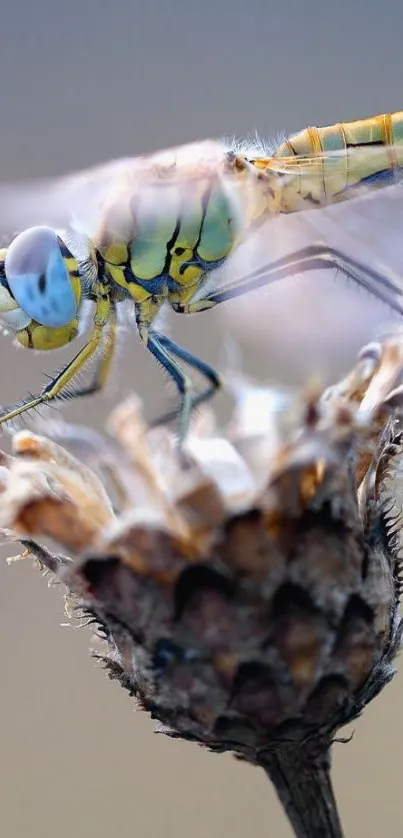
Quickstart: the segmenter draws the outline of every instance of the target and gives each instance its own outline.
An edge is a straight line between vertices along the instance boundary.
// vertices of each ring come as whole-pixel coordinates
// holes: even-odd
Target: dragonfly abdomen
[[[352,191],[359,193],[360,187],[380,188],[396,181],[396,173],[403,168],[403,111],[390,114],[382,114],[366,119],[323,127],[309,127],[286,139],[276,151],[274,158],[285,158],[296,157],[303,165],[295,168],[295,177],[290,178],[284,189],[282,211],[290,212],[302,209],[301,200],[308,205],[317,206],[350,199]],[[315,170],[311,175],[304,170],[303,159],[315,155],[322,155],[321,165],[315,165]],[[354,153],[353,163],[349,159]]]

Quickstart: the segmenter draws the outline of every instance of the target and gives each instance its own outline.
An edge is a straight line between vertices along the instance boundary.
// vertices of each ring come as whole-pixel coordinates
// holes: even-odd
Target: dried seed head
[[[216,751],[231,751],[253,763],[264,764],[273,778],[273,761],[287,744],[311,743],[324,754],[339,727],[357,716],[368,701],[390,680],[399,639],[397,608],[400,590],[401,448],[399,417],[403,346],[398,338],[364,349],[348,377],[322,394],[315,385],[299,396],[251,387],[238,387],[235,412],[226,434],[217,435],[214,422],[196,422],[185,446],[186,463],[167,429],[148,431],[137,399],[130,399],[116,410],[109,423],[110,440],[88,448],[92,469],[82,463],[85,439],[81,439],[81,461],[51,442],[27,432],[13,437],[13,457],[3,456],[0,477],[0,526],[18,536],[49,535],[75,555],[75,564],[59,569],[77,608],[92,616],[102,629],[106,647],[97,653],[109,670],[163,726],[164,733],[198,742]],[[57,562],[31,541],[28,548],[55,572]],[[69,430],[63,427],[63,438],[68,442]]]

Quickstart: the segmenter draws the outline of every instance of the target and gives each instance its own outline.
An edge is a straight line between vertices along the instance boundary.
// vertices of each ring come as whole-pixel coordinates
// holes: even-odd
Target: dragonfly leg
[[[97,301],[92,332],[88,341],[72,360],[47,384],[38,396],[28,398],[12,407],[4,409],[0,414],[0,424],[4,424],[27,411],[48,403],[59,398],[72,398],[82,396],[102,387],[110,364],[111,356],[107,351],[101,360],[92,386],[78,390],[73,393],[66,393],[67,389],[75,376],[79,373],[100,347],[104,336],[104,328],[111,315],[111,304],[109,298],[103,297]]]
[[[381,273],[337,250],[321,244],[317,244],[304,248],[276,261],[263,266],[255,271],[225,285],[207,296],[183,305],[177,303],[172,306],[177,313],[197,313],[216,306],[222,302],[235,298],[268,285],[274,282],[303,273],[316,270],[334,270],[339,271],[374,295],[378,299],[399,313],[403,315],[403,287],[398,278]]]
[[[108,334],[102,333],[102,345],[101,349],[102,353],[98,360],[93,380],[86,386],[75,389],[67,398],[79,398],[97,393],[105,387],[110,374],[112,362],[114,357],[116,345],[118,329],[115,308],[111,305],[110,315],[108,322]]]
[[[212,397],[220,385],[220,378],[213,368],[162,334],[152,331],[148,337],[147,347],[168,373],[174,381],[179,391],[181,398],[181,406],[155,420],[151,425],[156,426],[170,422],[179,417],[180,421],[179,434],[180,441],[184,440],[188,431],[191,413],[198,406]],[[194,386],[192,380],[184,371],[176,359],[182,361],[197,372],[201,373],[209,383],[201,393],[193,395]]]

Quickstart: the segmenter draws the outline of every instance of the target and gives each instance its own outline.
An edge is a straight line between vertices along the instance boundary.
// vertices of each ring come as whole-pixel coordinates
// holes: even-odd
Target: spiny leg
[[[177,303],[172,307],[179,313],[197,313],[213,307],[229,299],[233,299],[277,281],[310,271],[328,269],[338,270],[398,313],[403,314],[403,286],[399,284],[398,278],[391,278],[372,269],[337,250],[323,245],[319,244],[306,247],[275,262],[270,263],[239,279],[229,283],[206,297],[183,305]]]
[[[200,405],[211,398],[221,386],[221,380],[216,371],[206,363],[162,334],[153,332],[151,336],[156,336],[160,347],[164,349],[166,356],[169,356],[171,362],[173,356],[204,376],[208,383],[204,390],[196,396],[192,396],[193,382],[182,370],[177,364],[176,367],[186,380],[186,396],[179,386],[176,378],[159,357],[160,361],[174,379],[182,396],[182,406],[167,413],[152,422],[150,426],[154,427],[171,422],[180,417],[183,424],[182,432],[186,435],[188,429],[191,413]],[[152,348],[148,346],[151,352],[157,357]],[[181,439],[185,438],[181,434]]]
[[[92,333],[88,341],[72,360],[50,381],[38,396],[26,399],[15,406],[4,410],[0,415],[0,424],[4,424],[25,412],[64,396],[64,392],[72,380],[83,368],[96,352],[100,345],[104,334],[103,330],[110,317],[111,307],[110,298],[105,295],[96,302]],[[69,395],[69,398],[80,396],[88,392],[89,388]],[[103,369],[107,369],[108,363],[105,367],[101,366],[101,379]]]
[[[188,429],[191,404],[192,381],[182,369],[175,359],[164,346],[159,333],[155,332],[148,333],[147,346],[148,349],[171,377],[175,383],[181,396],[181,408],[178,412],[180,416],[179,435],[180,444],[184,439]]]
[[[115,353],[118,329],[115,306],[111,303],[109,318],[107,325],[108,333],[103,332],[102,339],[103,347],[99,346],[102,350],[102,353],[97,361],[95,373],[92,381],[88,385],[76,389],[65,398],[74,399],[94,394],[104,389],[109,378],[112,363]]]

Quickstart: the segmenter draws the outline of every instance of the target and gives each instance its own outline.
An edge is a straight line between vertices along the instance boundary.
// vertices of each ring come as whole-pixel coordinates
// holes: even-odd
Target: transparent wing
[[[27,227],[44,224],[53,227],[63,229],[73,224],[94,241],[103,236],[116,238],[120,241],[127,241],[136,232],[132,216],[146,213],[170,217],[175,212],[182,192],[190,193],[194,186],[194,182],[212,175],[223,163],[228,148],[222,143],[211,141],[186,145],[149,155],[124,158],[100,165],[90,169],[51,179],[0,183],[0,236],[6,236]]]
[[[279,373],[298,383],[308,375],[319,373],[329,380],[349,363],[363,344],[377,337],[384,329],[401,324],[401,314],[391,306],[380,302],[376,295],[383,296],[384,283],[390,282],[395,290],[387,297],[400,309],[403,301],[399,295],[403,289],[403,186],[398,184],[376,191],[369,189],[361,197],[317,210],[291,214],[267,221],[257,233],[242,245],[221,274],[212,278],[212,283],[221,289],[236,281],[244,281],[251,275],[265,277],[274,262],[318,243],[341,252],[379,274],[380,279],[366,288],[345,277],[340,270],[314,270],[302,273],[296,268],[294,275],[218,306],[216,316],[220,319],[221,327],[235,339],[247,344],[257,354],[265,358],[265,367],[277,378]]]
[[[156,208],[163,204],[163,211],[170,212],[173,199],[167,187],[179,187],[182,192],[192,190],[195,180],[208,176],[221,168],[229,148],[228,144],[209,140],[189,144],[150,155],[122,158],[84,170],[55,178],[27,181],[0,182],[0,237],[31,226],[42,224],[62,228],[69,226],[73,219],[90,238],[96,236],[98,228],[108,231],[108,224],[115,229],[121,223],[122,233],[126,233],[128,204],[137,196],[140,202],[148,192],[148,206]],[[360,194],[367,194],[384,186],[382,175],[386,158],[396,159],[395,148],[363,146],[343,151],[328,152],[297,157],[261,158],[264,167],[282,176],[283,185],[296,183],[298,178],[302,178],[306,188],[312,183],[320,183],[325,175],[330,186],[333,177],[338,181],[343,178],[346,166],[356,179],[370,177],[360,185]],[[246,158],[257,160],[258,156],[249,151]],[[351,197],[355,198],[359,191],[356,187],[351,190]],[[342,200],[348,200],[350,196],[348,189]],[[380,176],[373,179],[374,171]],[[239,151],[242,157],[242,146]]]
[[[276,157],[276,151],[272,157],[261,157],[258,148],[257,153],[250,152],[247,156],[252,159],[257,167],[269,169],[285,177],[285,183],[294,185],[298,177],[303,192],[308,195],[311,187],[324,204],[348,200],[397,182],[402,179],[403,167],[403,142],[388,145],[383,143],[373,144],[369,141],[367,143],[346,147],[342,149],[322,151],[309,154]],[[322,196],[318,190],[318,187],[322,187]]]
[[[5,236],[29,227],[43,224],[56,228],[67,227],[76,213],[89,221],[100,213],[104,194],[121,176],[123,171],[132,165],[132,159],[121,159],[90,169],[54,178],[4,182],[0,184],[0,235]]]

